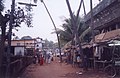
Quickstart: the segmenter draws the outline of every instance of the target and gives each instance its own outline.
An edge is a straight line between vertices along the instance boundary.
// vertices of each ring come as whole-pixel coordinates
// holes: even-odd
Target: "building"
[[[120,11],[120,1],[118,0],[101,0],[103,1],[99,3],[93,10],[93,20],[94,18],[93,23],[94,26],[93,27],[94,30],[98,30],[99,32],[99,34],[95,36],[95,41],[96,43],[100,42],[104,42],[109,40],[118,38],[120,36],[119,31],[120,33],[120,13],[119,15]],[[85,16],[85,20],[86,24],[90,26],[91,24],[90,25],[91,21],[90,22],[91,15],[90,17],[91,13],[90,15],[91,12],[90,12]]]
[[[90,41],[95,44],[93,45],[94,53],[93,51],[94,55],[94,64],[95,62],[94,66],[96,66],[96,63],[100,63],[104,66],[101,67],[104,67],[105,63],[108,63],[106,62],[114,59],[112,58],[118,58],[119,55],[120,57],[120,52],[119,54],[120,48],[120,13],[119,15],[120,11],[120,0],[102,0],[102,2],[96,6],[93,10],[93,26],[90,27],[93,27],[93,30],[98,30],[99,32],[99,34],[97,35],[95,35],[95,41]],[[91,12],[89,12],[85,17],[86,26],[87,25],[91,26],[91,20],[90,22],[91,16]]]
[[[37,37],[39,38],[33,38],[35,39],[29,38],[28,37],[26,38],[27,37],[23,38],[18,40],[19,39],[15,40],[11,40],[11,42],[12,50],[15,52],[11,52],[15,55],[22,53],[23,57],[25,55],[33,55],[35,53],[36,49],[42,50],[42,38]]]

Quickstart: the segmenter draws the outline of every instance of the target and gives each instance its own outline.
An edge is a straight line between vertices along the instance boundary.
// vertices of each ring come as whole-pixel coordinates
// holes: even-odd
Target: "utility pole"
[[[11,46],[12,32],[14,20],[14,16],[15,6],[15,0],[12,0],[11,10],[10,15],[10,21],[9,25],[9,29],[8,33],[9,31],[8,36],[8,42],[7,53],[7,57],[6,55],[7,60],[6,73],[5,77],[8,78],[10,78],[10,56],[11,58],[10,54],[11,50]],[[25,4],[30,6],[34,6],[36,5],[30,4]],[[21,2],[21,4],[22,4],[22,3]]]
[[[46,10],[53,24],[54,28],[56,32],[58,43],[59,50],[60,56],[60,62],[62,62],[61,50],[60,41],[59,34],[57,33],[57,29],[52,17],[50,14],[50,13],[48,9],[43,0],[40,1],[43,3]]]
[[[7,50],[7,54],[6,58],[7,56],[7,61],[6,74],[6,78],[9,78],[10,76],[10,59],[11,45],[11,40],[12,36],[11,38],[13,25],[14,16],[13,13],[14,15],[15,5],[15,0],[12,0],[11,10],[10,15],[10,20],[9,27],[8,40],[8,45]]]
[[[94,29],[93,16],[93,9],[92,0],[90,0],[90,4],[91,16],[91,27],[90,25],[92,32],[92,45],[93,47],[95,42],[95,38]],[[94,60],[94,67],[92,68],[95,68],[95,57]],[[94,47],[93,48],[93,52],[94,51]],[[93,56],[94,56],[94,55],[93,54]]]
[[[91,25],[92,33],[93,45],[95,41],[94,33],[94,29],[93,18],[93,11],[92,0],[90,0],[90,4],[91,16]]]

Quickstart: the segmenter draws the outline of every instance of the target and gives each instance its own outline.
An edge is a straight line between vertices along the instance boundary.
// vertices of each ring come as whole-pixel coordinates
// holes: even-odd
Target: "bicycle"
[[[116,76],[116,71],[115,66],[112,62],[112,64],[107,65],[104,69],[105,74],[108,76],[112,77],[112,78]]]
[[[117,71],[120,67],[120,58],[115,58],[115,59],[110,61],[111,63],[104,68],[104,72],[107,73],[105,74],[113,78],[114,77],[117,75]]]

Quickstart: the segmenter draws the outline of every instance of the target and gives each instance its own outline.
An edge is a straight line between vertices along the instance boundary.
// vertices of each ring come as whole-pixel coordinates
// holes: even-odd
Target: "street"
[[[41,66],[38,64],[33,64],[27,67],[25,71],[22,75],[23,76],[17,78],[108,78],[110,77],[106,77],[103,72],[104,71],[95,71],[94,69],[90,69],[87,71],[82,71],[82,68],[74,67],[73,68],[71,64],[66,65],[65,63],[59,63],[58,57],[57,56],[55,60],[50,63],[52,64],[47,64],[43,63],[45,64]],[[116,77],[114,78],[118,78],[120,77]]]

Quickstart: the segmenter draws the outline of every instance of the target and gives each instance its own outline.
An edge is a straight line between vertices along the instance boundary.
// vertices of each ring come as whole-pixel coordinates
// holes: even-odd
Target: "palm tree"
[[[79,37],[80,41],[83,42],[88,42],[89,43],[91,39],[92,34],[91,29],[89,26],[85,31],[83,31]]]
[[[72,40],[73,38],[73,29],[71,23],[71,19],[70,18],[68,19],[63,20],[66,22],[62,24],[62,26],[63,30],[61,30],[60,37],[60,39],[63,43],[64,44]],[[83,23],[85,22],[81,19],[84,19],[80,17],[77,19],[79,20],[78,23],[79,23],[77,27],[77,31],[79,36],[80,41],[83,42],[89,41],[91,34],[90,36],[91,32],[90,34],[90,28]]]
[[[58,33],[59,31],[60,35],[60,40],[62,43],[66,43],[72,40],[73,38],[73,28],[71,24],[71,19],[70,18],[68,19],[63,20],[66,22],[62,25],[62,26],[64,30],[56,31]],[[91,28],[90,28],[87,26],[83,25],[84,23],[84,21],[80,19],[83,19],[79,17],[78,18],[78,29],[77,27],[78,35],[81,37],[79,37],[81,41],[82,39],[82,42],[87,42],[85,41],[89,42],[90,41],[91,33]],[[37,3],[38,0],[32,0],[36,3]],[[74,17],[75,19],[77,16],[76,17],[73,13]],[[39,0],[42,2],[43,2],[43,0]]]
[[[63,30],[61,30],[60,37],[61,41],[66,42],[70,42],[68,41],[72,40],[73,36],[72,38],[73,34],[73,31],[71,23],[71,19],[65,19],[64,21],[66,22],[62,24],[64,25],[62,25]]]

